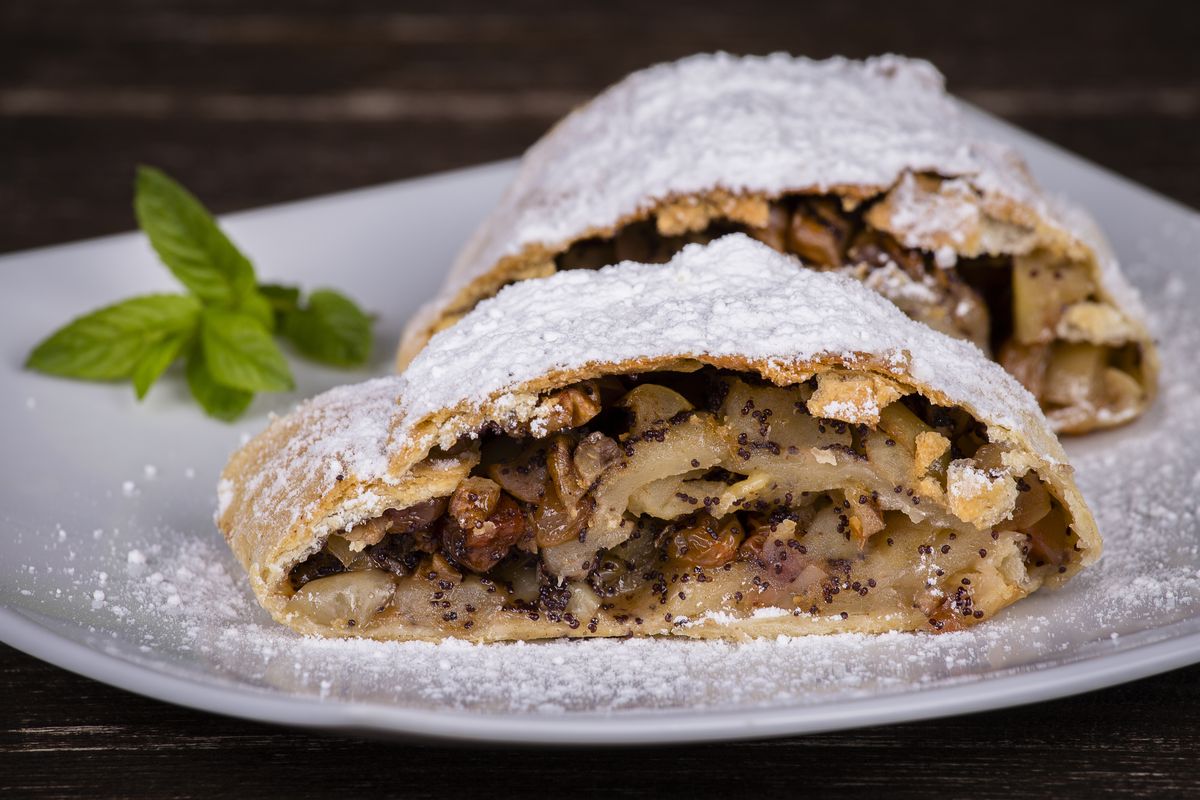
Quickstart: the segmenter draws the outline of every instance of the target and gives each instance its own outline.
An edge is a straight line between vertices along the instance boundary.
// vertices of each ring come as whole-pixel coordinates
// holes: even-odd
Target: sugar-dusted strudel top
[[[893,630],[947,631],[976,624],[1041,586],[1060,584],[1099,556],[1101,541],[1062,450],[1032,396],[976,348],[908,319],[890,303],[844,276],[796,269],[793,260],[736,233],[704,246],[688,245],[666,265],[623,264],[595,271],[572,271],[506,288],[435,338],[403,375],[328,391],[272,425],[234,455],[222,475],[218,522],[260,601],[276,619],[300,632],[386,639],[502,639],[669,634],[712,637]]]
[[[973,134],[931,64],[888,55],[860,62],[837,59],[814,61],[782,54],[747,58],[716,54],[695,56],[634,73],[564,119],[526,154],[512,187],[464,248],[439,295],[409,324],[398,360],[404,366],[431,336],[507,283],[568,269],[593,268],[626,259],[661,262],[688,242],[705,241],[729,231],[743,231],[799,258],[807,267],[848,272],[888,298],[915,319],[980,345],[1037,395],[1054,428],[1072,433],[1119,424],[1139,415],[1155,394],[1157,362],[1136,295],[1123,278],[1113,255],[1086,214],[1042,193],[1015,152]]]

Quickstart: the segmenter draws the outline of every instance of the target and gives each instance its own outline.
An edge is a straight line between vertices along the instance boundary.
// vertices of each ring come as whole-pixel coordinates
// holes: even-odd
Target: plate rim
[[[1188,630],[1200,620],[1199,614],[1142,633],[1184,631],[1115,652],[1093,654],[1068,662],[985,673],[953,683],[824,703],[774,708],[683,710],[642,710],[531,715],[511,712],[476,712],[457,709],[415,709],[380,703],[326,699],[259,689],[226,679],[197,680],[184,673],[143,663],[70,639],[15,608],[0,605],[0,641],[30,656],[85,677],[162,702],[234,718],[332,733],[363,734],[476,744],[577,745],[617,746],[741,740],[816,733],[923,720],[1006,708],[1072,696],[1200,663],[1200,630]],[[248,220],[259,215],[371,195],[422,182],[463,178],[511,168],[517,159],[503,159],[220,215],[223,221]],[[960,100],[969,113],[1005,130],[1006,135],[1051,149],[1056,157],[1099,174],[1147,200],[1200,219],[1193,208]],[[100,244],[138,235],[134,230],[0,254],[0,263],[51,251]]]
[[[44,662],[127,691],[187,708],[252,721],[331,733],[388,735],[450,742],[574,746],[670,745],[802,735],[923,720],[1008,708],[1076,695],[1200,663],[1200,629],[1138,645],[1127,650],[1029,670],[1023,669],[925,689],[786,708],[712,709],[702,713],[684,711],[574,712],[535,716],[510,712],[487,713],[447,709],[414,709],[379,703],[327,700],[196,680],[129,660],[63,637],[16,611],[0,606],[0,641]],[[1157,630],[1194,625],[1199,618],[1191,617]]]

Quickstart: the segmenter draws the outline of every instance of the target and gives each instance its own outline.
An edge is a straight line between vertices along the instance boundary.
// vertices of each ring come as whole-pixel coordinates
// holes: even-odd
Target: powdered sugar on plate
[[[30,560],[18,571],[10,602],[44,615],[68,615],[91,626],[95,648],[200,681],[219,681],[332,702],[381,702],[404,708],[559,716],[575,712],[772,708],[916,691],[1115,652],[1200,627],[1200,525],[1195,497],[1200,490],[1200,470],[1193,450],[1200,437],[1200,383],[1190,366],[1200,345],[1200,331],[1192,317],[1190,274],[1178,274],[1156,288],[1149,299],[1160,312],[1160,331],[1171,331],[1163,346],[1163,394],[1146,418],[1129,427],[1067,442],[1080,483],[1107,541],[1103,558],[1060,591],[1038,593],[969,631],[945,634],[842,635],[758,640],[739,644],[677,640],[609,640],[497,645],[398,643],[302,638],[271,622],[247,589],[240,569],[218,535],[201,522],[190,531],[149,526],[136,532],[105,528],[102,538],[41,536],[29,548]],[[84,564],[69,557],[79,538],[100,547],[100,556]],[[170,489],[162,476],[130,503]]]

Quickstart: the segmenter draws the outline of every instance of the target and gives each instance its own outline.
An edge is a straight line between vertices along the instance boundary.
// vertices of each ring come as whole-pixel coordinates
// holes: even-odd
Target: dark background
[[[762,3],[756,2],[553,4],[478,2],[386,3],[249,0],[0,0],[0,252],[129,229],[132,170],[139,161],[164,167],[221,213],[517,155],[564,112],[632,69],[701,50],[864,56],[888,50],[929,58],[947,74],[953,92],[1032,131],[1194,207],[1200,203],[1200,17],[1189,3]],[[93,683],[0,646],[0,788],[16,795],[259,796],[376,792],[427,796],[539,794],[824,793],[928,796],[1200,793],[1200,666],[1073,699],[947,720],[768,742],[617,751],[477,750],[317,736],[185,711]]]

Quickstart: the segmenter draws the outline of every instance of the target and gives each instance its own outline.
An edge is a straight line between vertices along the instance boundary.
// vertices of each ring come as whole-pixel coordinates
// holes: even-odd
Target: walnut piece
[[[842,214],[834,201],[822,198],[801,202],[793,213],[786,234],[787,249],[799,256],[805,264],[823,267],[836,267],[842,264],[851,233],[850,220]]]
[[[869,373],[826,372],[817,376],[818,387],[807,403],[807,409],[815,417],[839,420],[854,424],[866,424],[874,428],[879,422],[881,410],[907,393],[900,385],[889,379]]]
[[[1018,490],[1015,479],[1005,473],[996,474],[980,468],[973,459],[958,459],[951,462],[947,471],[947,496],[949,508],[955,516],[982,531],[992,527],[1011,517],[1018,495]]]
[[[534,414],[531,430],[536,436],[545,436],[559,431],[584,425],[601,411],[601,397],[599,389],[594,381],[586,381],[546,395],[540,400]]]
[[[948,452],[951,444],[946,437],[935,431],[929,431],[918,434],[915,439],[915,470],[918,477],[924,476],[935,462]]]
[[[525,517],[513,498],[502,493],[499,485],[486,478],[472,477],[463,481],[449,501],[449,515],[442,533],[443,550],[458,563],[476,572],[485,572],[499,562],[522,537],[526,528]]]

